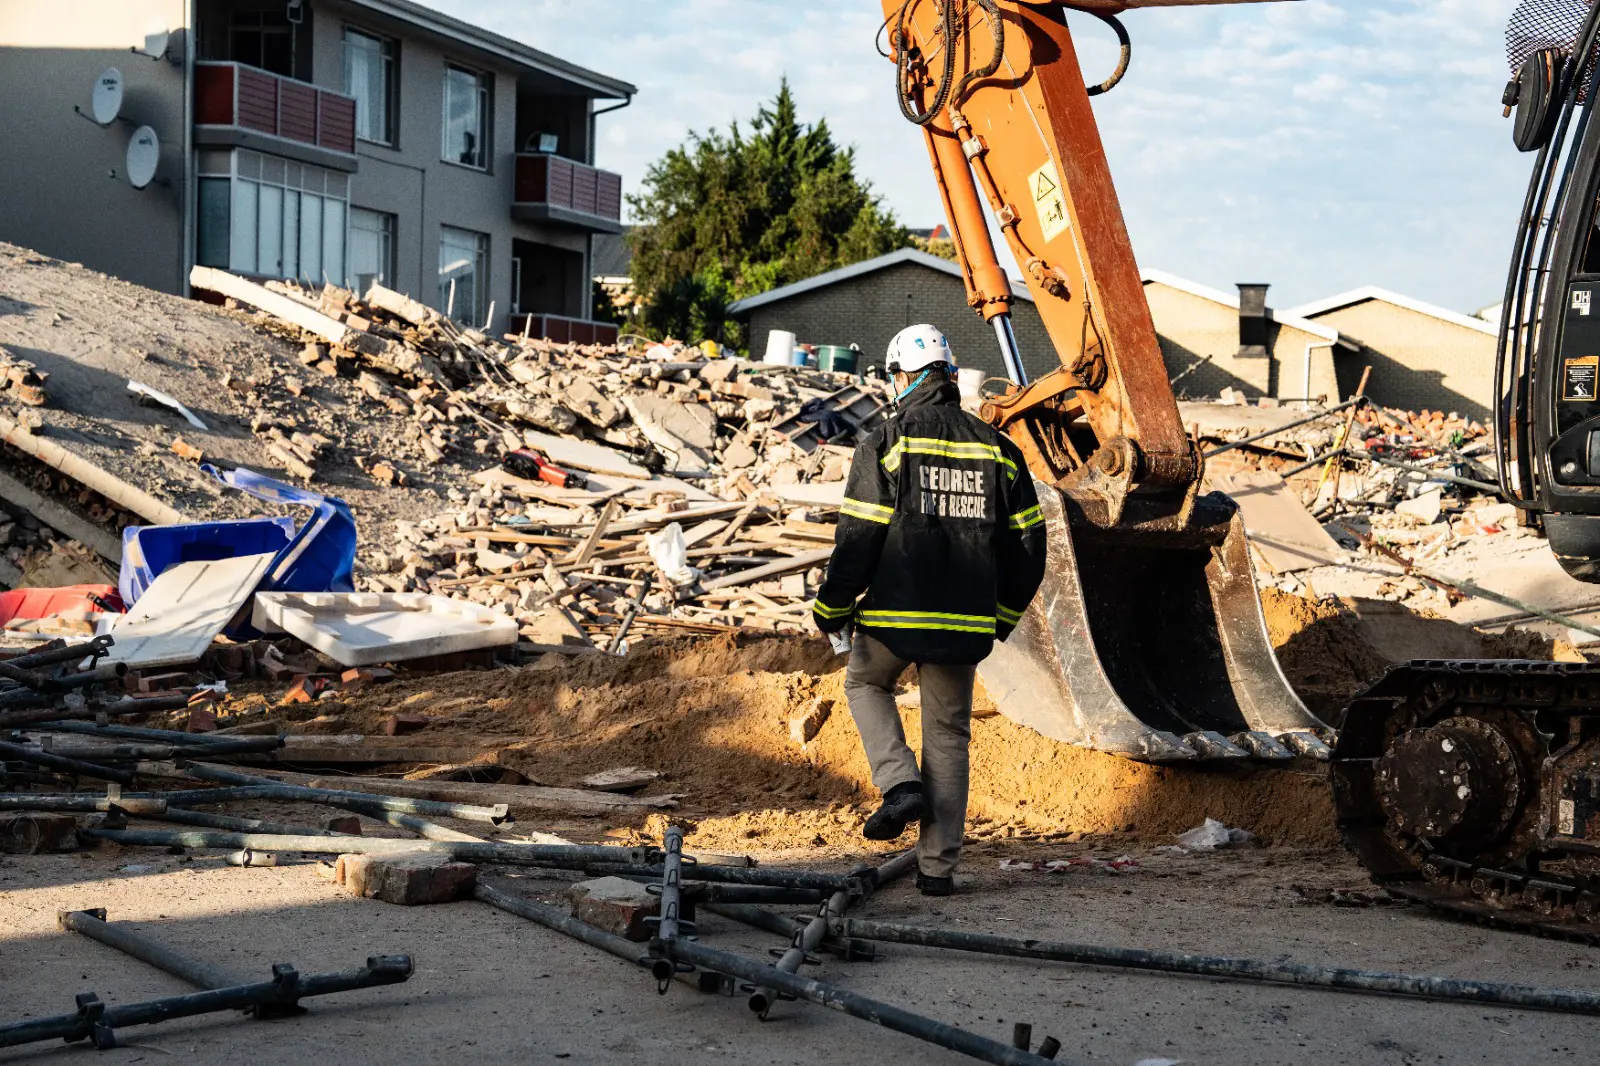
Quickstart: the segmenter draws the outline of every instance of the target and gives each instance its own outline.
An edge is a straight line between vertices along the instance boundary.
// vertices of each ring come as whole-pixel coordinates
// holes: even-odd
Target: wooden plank
[[[44,524],[94,550],[97,554],[114,563],[121,563],[121,543],[118,537],[80,517],[61,505],[38,493],[0,471],[0,499],[7,505],[25,511]]]
[[[827,561],[833,553],[831,548],[816,550],[761,566],[747,569],[702,583],[701,590],[707,592],[762,580],[799,570],[803,570]]]
[[[219,293],[250,305],[323,338],[332,344],[343,345],[351,331],[344,324],[298,302],[271,291],[263,286],[215,268],[196,266],[191,270],[190,283],[193,288]]]
[[[608,501],[598,516],[595,524],[580,544],[563,561],[580,566],[585,565],[592,559],[602,538],[620,510],[620,504],[614,499]]]

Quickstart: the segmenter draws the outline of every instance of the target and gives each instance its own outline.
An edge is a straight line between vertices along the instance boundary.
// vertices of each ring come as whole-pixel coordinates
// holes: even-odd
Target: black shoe
[[[891,841],[902,835],[910,823],[920,821],[924,811],[923,795],[920,783],[910,782],[892,787],[885,795],[883,804],[865,823],[863,834],[867,839],[877,841]]]
[[[919,871],[916,877],[916,887],[924,896],[935,897],[947,897],[952,895],[954,890],[954,882],[952,877],[934,877],[923,874]]]

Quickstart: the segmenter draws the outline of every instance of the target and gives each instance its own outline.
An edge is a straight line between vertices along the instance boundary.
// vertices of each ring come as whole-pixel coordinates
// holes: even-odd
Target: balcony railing
[[[243,64],[230,62],[201,62],[196,64],[195,126],[214,127],[283,140],[347,156],[354,157],[356,101],[352,97]]]
[[[616,343],[619,333],[618,327],[613,324],[581,320],[562,316],[535,314],[529,315],[515,314],[510,317],[508,332],[521,336],[546,339],[559,343],[594,344],[612,345]]]
[[[518,154],[516,160],[513,212],[517,217],[599,232],[621,233],[622,177],[563,157],[545,154]]]

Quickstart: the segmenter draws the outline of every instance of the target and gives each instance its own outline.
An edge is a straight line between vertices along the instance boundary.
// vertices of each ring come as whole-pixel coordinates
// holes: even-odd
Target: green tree
[[[786,78],[771,105],[761,107],[745,132],[736,121],[724,132],[695,133],[648,169],[641,193],[629,199],[638,223],[630,232],[633,278],[645,304],[635,328],[655,336],[672,335],[690,342],[708,337],[739,348],[745,340],[725,310],[731,302],[910,245],[910,236],[855,170],[854,150],[837,146],[825,120],[803,126]]]

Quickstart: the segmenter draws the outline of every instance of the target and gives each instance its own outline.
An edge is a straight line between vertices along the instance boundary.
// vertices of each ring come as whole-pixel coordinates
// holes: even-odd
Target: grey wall
[[[155,23],[172,30],[171,51],[183,56],[188,4],[183,0],[74,0],[70,17],[65,18],[60,5],[32,0],[0,0],[0,175],[0,238],[156,288],[183,292],[185,272],[183,249],[184,202],[185,80],[183,67],[130,53]],[[104,129],[73,113],[75,103],[88,112],[93,82],[110,65],[122,70],[127,88],[123,116],[155,128],[163,147],[157,182],[141,191],[129,186],[123,173],[126,148],[134,127],[117,122]]]
[[[345,24],[399,40],[399,100],[394,147],[358,142],[360,169],[351,182],[351,206],[396,214],[396,287],[431,306],[438,300],[437,275],[440,226],[450,226],[489,234],[489,298],[495,305],[494,330],[504,329],[511,306],[512,240],[518,238],[553,245],[581,255],[586,260],[580,277],[587,278],[588,234],[517,222],[511,218],[516,144],[517,71],[508,65],[491,63],[473,51],[408,35],[409,29],[337,0],[322,0],[315,6],[313,58],[316,84],[335,89],[343,86],[342,34]],[[452,63],[493,75],[491,154],[487,173],[442,161],[442,90],[445,67]]]
[[[759,359],[765,351],[768,333],[773,329],[793,331],[801,343],[843,345],[858,344],[867,361],[882,363],[891,337],[910,323],[930,322],[948,335],[960,366],[981,368],[994,377],[1006,376],[992,328],[968,305],[962,280],[923,265],[904,263],[754,309],[747,318],[750,353]],[[1013,322],[1026,369],[1034,378],[1059,364],[1034,304],[1019,299],[1013,306]]]

